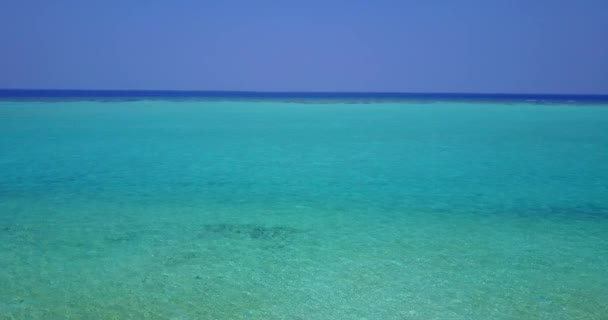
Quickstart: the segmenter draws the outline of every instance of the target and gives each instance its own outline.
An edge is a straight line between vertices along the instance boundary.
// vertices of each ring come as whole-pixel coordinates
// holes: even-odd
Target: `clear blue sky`
[[[585,93],[608,94],[608,0],[465,0],[461,1],[427,0],[423,1],[353,0],[262,1],[248,0],[187,1],[121,0],[0,0],[0,88],[104,89],[235,90],[271,91],[357,91],[544,93]]]

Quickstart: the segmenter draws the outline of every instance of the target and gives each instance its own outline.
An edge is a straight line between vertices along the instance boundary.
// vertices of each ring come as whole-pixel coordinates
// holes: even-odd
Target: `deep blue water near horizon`
[[[104,90],[50,89],[0,89],[0,99],[20,101],[37,100],[54,101],[78,100],[101,101],[156,100],[168,99],[175,100],[200,99],[233,101],[238,99],[251,100],[255,99],[287,101],[302,103],[317,103],[323,101],[337,103],[356,103],[398,101],[434,102],[439,101],[462,101],[489,102],[502,103],[509,102],[562,103],[574,104],[579,103],[608,104],[608,94],[553,94],[531,93],[480,93],[420,92],[320,92],[258,91],[208,91],[186,90]]]
[[[166,96],[161,99],[89,99],[35,98],[0,100],[0,319],[525,319],[604,319],[608,311],[608,171],[608,103],[568,100],[539,103],[511,99],[490,101],[385,99],[381,97],[296,97],[224,99],[184,99]]]

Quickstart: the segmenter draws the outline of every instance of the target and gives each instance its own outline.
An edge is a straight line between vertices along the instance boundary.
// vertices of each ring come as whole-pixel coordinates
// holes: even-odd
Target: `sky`
[[[417,1],[355,0],[258,1],[254,0],[102,0],[0,0],[0,88],[162,90],[305,91],[428,92],[587,94],[608,94],[608,0],[421,0]]]

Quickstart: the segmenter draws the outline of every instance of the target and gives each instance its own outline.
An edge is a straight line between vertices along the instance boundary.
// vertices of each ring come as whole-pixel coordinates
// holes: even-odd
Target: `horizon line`
[[[20,91],[22,92],[26,91],[65,92],[139,92],[145,93],[146,92],[189,93],[224,93],[279,94],[384,94],[407,95],[492,95],[525,96],[593,96],[608,97],[608,93],[568,93],[524,92],[477,92],[465,91],[461,92],[455,91],[319,91],[265,90],[229,90],[225,89],[215,90],[185,89],[74,89],[38,88],[0,88],[0,92]]]

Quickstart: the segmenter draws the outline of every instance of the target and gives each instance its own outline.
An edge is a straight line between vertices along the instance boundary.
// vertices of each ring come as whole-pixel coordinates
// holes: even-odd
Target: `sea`
[[[366,319],[371,320],[414,319],[471,320],[504,319],[599,320],[608,318],[608,97],[590,96],[281,93],[25,91],[0,91],[0,319],[296,319]]]

